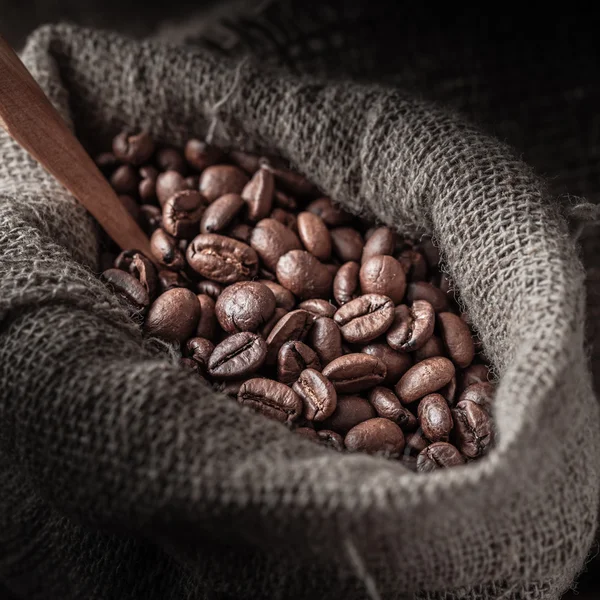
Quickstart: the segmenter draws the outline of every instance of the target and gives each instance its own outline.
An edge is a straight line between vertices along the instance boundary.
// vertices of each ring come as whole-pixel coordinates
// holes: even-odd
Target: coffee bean
[[[453,427],[453,421],[449,406],[443,396],[435,393],[425,396],[420,402],[418,408],[418,417],[424,434],[430,442],[448,441],[450,433]]]
[[[416,364],[405,373],[397,384],[395,388],[396,393],[402,402],[406,404],[413,402],[429,394],[438,390],[444,386],[451,380],[455,373],[455,369],[453,363],[445,357],[433,357],[420,362]]]
[[[119,165],[119,161],[115,155],[111,152],[102,152],[96,156],[94,160],[99,169],[107,176]]]
[[[275,296],[276,306],[286,309],[286,311],[292,311],[295,305],[295,298],[291,292],[279,284],[275,282],[267,280],[260,280],[261,283],[268,287]]]
[[[213,386],[217,389],[222,393],[232,398],[238,399],[237,398],[240,389],[243,384],[247,379],[246,378],[239,380],[225,381]]]
[[[223,157],[223,152],[219,149],[203,141],[196,139],[191,139],[186,143],[184,152],[186,160],[191,167],[199,171],[203,171],[209,167],[219,162]]]
[[[334,360],[324,367],[323,374],[331,381],[338,392],[343,393],[354,393],[368,389],[380,384],[386,376],[386,368],[384,363],[376,357],[361,353],[351,353],[342,356]]]
[[[342,355],[342,340],[341,333],[338,326],[331,318],[325,317],[317,317],[309,333],[308,342],[316,352],[323,367]]]
[[[387,388],[377,386],[369,394],[369,401],[379,417],[390,419],[399,425],[403,431],[414,431],[418,426],[417,418],[408,410],[403,406],[395,394]]]
[[[258,257],[253,249],[247,245],[231,238],[216,234],[200,234],[192,240],[187,250],[187,260],[192,269],[208,279],[227,284],[249,279],[255,276],[258,270]]]
[[[267,363],[272,365],[276,360],[281,347],[286,341],[304,340],[314,321],[314,317],[306,311],[302,310],[296,310],[286,314],[274,327],[267,339],[268,352]]]
[[[277,262],[276,273],[279,283],[288,289],[301,299],[318,298],[328,298],[330,295],[333,277],[327,268],[315,257],[307,251],[297,250],[291,250],[282,256]]]
[[[158,278],[159,292],[162,293],[171,289],[188,287],[190,283],[189,279],[181,272],[177,272],[164,269],[158,271]]]
[[[267,352],[266,343],[262,337],[250,332],[242,332],[230,336],[226,338],[213,349],[208,365],[208,370],[210,375],[217,379],[238,379],[254,373],[261,367],[265,360]]]
[[[457,386],[456,374],[450,381],[449,383],[439,390],[439,392],[445,399],[449,406],[453,406],[455,402],[456,398]]]
[[[280,208],[275,208],[271,213],[269,217],[281,223],[295,233],[298,233],[297,220],[295,215],[284,210]]]
[[[264,158],[257,154],[236,150],[229,151],[229,156],[234,163],[248,173],[251,174],[255,173],[260,167],[262,161],[264,161]]]
[[[436,442],[423,450],[419,455],[417,459],[417,470],[420,472],[431,472],[443,468],[448,468],[464,464],[465,460],[457,448],[450,444],[445,442]]]
[[[490,379],[490,375],[488,367],[483,364],[471,364],[460,373],[458,383],[458,393],[460,394],[468,387],[476,383],[489,383]]]
[[[275,296],[269,288],[259,282],[240,282],[227,287],[216,300],[216,316],[222,328],[229,333],[235,333],[243,331],[256,331],[268,321],[274,313],[276,306]]]
[[[347,262],[338,269],[333,282],[333,294],[337,303],[341,306],[349,302],[360,295],[359,278],[360,265],[356,262]]]
[[[302,372],[292,388],[302,400],[304,405],[304,417],[310,421],[322,421],[331,416],[336,408],[337,402],[337,394],[335,389],[331,382],[317,370],[311,368],[307,368]]]
[[[388,297],[396,304],[402,301],[406,287],[406,280],[404,270],[398,261],[391,256],[381,255],[376,255],[363,262],[360,270],[359,277],[361,288],[363,294],[380,294]]]
[[[161,171],[176,171],[184,175],[187,170],[187,166],[183,154],[175,148],[171,147],[164,147],[157,151],[155,159],[156,163]]]
[[[314,429],[307,427],[300,427],[296,429],[295,428],[294,433],[302,436],[317,442],[319,441],[319,437]]]
[[[167,233],[162,229],[156,229],[150,237],[150,248],[153,256],[159,264],[171,270],[182,270],[185,264],[185,257],[179,249],[174,238]]]
[[[416,300],[411,307],[404,305],[397,306],[395,310],[394,322],[387,332],[386,339],[389,345],[396,350],[403,352],[409,352],[421,349],[433,334],[435,323],[435,313],[432,306],[428,302],[421,300]]]
[[[412,433],[407,433],[405,440],[405,454],[410,456],[414,456],[420,454],[423,450],[429,446],[429,442],[423,433],[422,429],[419,428],[418,430]]]
[[[308,205],[306,210],[318,216],[330,227],[336,227],[344,225],[348,223],[352,220],[351,216],[338,206],[334,205],[329,198],[319,198]]]
[[[294,171],[288,169],[280,168],[273,164],[266,164],[265,167],[269,169],[273,175],[278,186],[288,193],[297,196],[314,196],[318,193],[318,189],[304,176]]]
[[[133,256],[129,268],[129,273],[135,277],[144,287],[147,291],[150,300],[154,299],[158,291],[159,284],[157,271],[154,265],[147,257],[140,253],[136,252]]]
[[[261,267],[258,272],[258,276],[263,279],[266,280],[270,281],[275,282],[276,277],[275,276],[272,272],[268,270],[263,267]]]
[[[401,264],[406,274],[407,278],[414,282],[417,281],[423,281],[427,279],[428,271],[428,266],[425,257],[418,251],[408,249],[401,252],[398,258],[399,263]]]
[[[114,260],[112,265],[108,266],[107,268],[114,268],[129,272],[134,257],[138,254],[138,250],[124,250],[120,252]]]
[[[476,383],[472,384],[465,389],[460,396],[459,402],[467,401],[472,402],[480,406],[489,413],[491,409],[494,396],[494,386],[486,381],[484,382]]]
[[[308,311],[316,317],[323,316],[332,318],[336,311],[336,307],[329,302],[325,300],[321,299],[309,299],[299,304],[298,308]]]
[[[296,393],[286,385],[266,378],[255,378],[245,382],[240,388],[238,395],[238,401],[269,418],[285,423],[294,421],[301,415],[303,407],[302,401]]]
[[[264,168],[260,168],[253,176],[243,189],[241,195],[247,206],[247,213],[248,219],[255,222],[265,218],[270,214],[273,202],[274,186],[274,181],[273,174],[268,170]]]
[[[114,171],[110,178],[110,183],[117,194],[134,195],[137,191],[139,180],[138,174],[131,165],[127,164],[119,167]]]
[[[221,165],[208,166],[202,173],[199,184],[199,190],[206,199],[211,203],[225,194],[232,193],[241,195],[244,188],[249,180],[248,176],[239,168],[231,165]]]
[[[280,382],[290,385],[296,381],[305,369],[321,370],[321,364],[314,350],[302,342],[298,341],[290,341],[283,344],[279,351],[277,361],[277,377]]]
[[[206,207],[206,201],[199,192],[190,190],[184,190],[176,193],[167,200],[163,207],[163,227],[168,233],[176,238],[180,238],[188,239],[193,237],[198,233],[200,220]]]
[[[373,418],[353,427],[346,435],[344,440],[344,444],[347,449],[351,451],[360,451],[372,454],[379,453],[384,454],[390,457],[397,457],[401,455],[405,446],[404,436],[400,427],[388,419],[378,418]]]
[[[335,432],[330,430],[321,430],[316,433],[320,442],[320,443],[335,450],[340,451],[344,450],[344,444],[342,436]]]
[[[147,235],[151,235],[155,230],[161,226],[162,222],[162,212],[158,207],[145,204],[140,206],[140,224],[142,228]]]
[[[459,316],[449,312],[440,312],[438,315],[438,322],[442,339],[448,351],[449,356],[459,367],[464,368],[470,365],[474,357],[475,352],[473,340],[468,326]]]
[[[350,227],[339,227],[331,230],[330,233],[334,254],[343,262],[360,262],[361,260],[364,244],[361,234],[357,230]]]
[[[223,291],[223,286],[218,283],[211,281],[206,280],[196,283],[196,290],[198,294],[205,294],[211,297],[215,302]]]
[[[208,339],[200,337],[190,338],[186,344],[186,350],[188,354],[199,366],[202,372],[206,371],[210,357],[214,349],[214,344]]]
[[[357,396],[338,396],[336,408],[332,415],[322,423],[327,430],[331,430],[337,433],[345,434],[355,426],[376,416],[374,409],[367,400]]]
[[[227,231],[227,235],[233,238],[243,242],[249,245],[253,228],[246,224],[242,223],[233,226]]]
[[[158,297],[150,307],[145,323],[145,329],[148,335],[159,337],[170,342],[182,343],[194,334],[200,317],[200,305],[195,294],[186,288],[176,288],[165,292]]]
[[[241,196],[237,194],[226,194],[216,200],[207,207],[200,222],[200,233],[215,233],[220,232],[228,227],[231,222],[238,214],[244,206],[244,202]]]
[[[433,334],[426,343],[421,348],[414,352],[415,361],[418,362],[430,358],[438,356],[445,356],[446,353],[444,345],[440,338]]]
[[[259,329],[258,333],[265,339],[267,339],[277,323],[289,312],[287,310],[279,307],[277,307],[274,312],[271,318]]]
[[[275,190],[274,195],[274,205],[280,209],[289,210],[297,210],[297,204],[296,200],[292,197],[284,193],[279,190]]]
[[[332,247],[331,237],[325,224],[321,217],[310,212],[305,211],[300,213],[297,218],[297,224],[299,236],[306,250],[312,254],[321,261],[325,262],[330,259]]]
[[[185,370],[190,371],[198,376],[200,373],[200,367],[197,362],[190,358],[180,358],[179,363],[181,367]]]
[[[115,294],[125,300],[128,305],[133,311],[138,312],[145,311],[150,303],[150,299],[147,289],[134,277],[130,274],[120,269],[111,268],[102,273],[102,278]]]
[[[366,343],[378,337],[387,331],[394,319],[394,304],[389,297],[376,294],[366,294],[348,302],[339,309],[334,316],[334,320],[338,325],[345,340],[350,343]]]
[[[433,269],[437,268],[439,264],[440,260],[440,256],[438,248],[435,246],[430,238],[424,239],[420,245],[420,249],[426,258],[429,266]]]
[[[293,232],[278,221],[271,219],[264,219],[258,222],[251,235],[250,244],[268,269],[275,271],[279,260],[282,256],[292,250],[298,250],[302,247],[299,239]]]
[[[176,171],[166,171],[166,172],[159,174],[156,180],[155,191],[160,204],[162,207],[175,193],[189,189],[182,175]]]
[[[362,264],[366,263],[371,257],[381,255],[392,255],[394,251],[396,239],[392,230],[387,227],[380,227],[373,232],[364,246],[362,254]]]
[[[474,459],[479,457],[486,453],[491,443],[493,434],[492,429],[490,415],[483,407],[476,403],[468,400],[461,400],[452,411],[455,424],[455,442],[460,452],[469,458]]]
[[[406,295],[406,302],[411,305],[417,300],[424,300],[430,303],[436,312],[441,312],[448,309],[448,300],[446,295],[438,288],[427,282],[420,281],[408,284]]]
[[[142,132],[135,134],[125,131],[116,136],[113,140],[112,148],[115,156],[120,160],[135,166],[140,165],[148,161],[154,152],[154,143],[148,132]]]
[[[397,352],[384,343],[372,343],[362,348],[361,352],[377,357],[385,364],[387,370],[387,374],[383,382],[384,385],[393,386],[397,383],[404,373],[412,367],[413,361],[410,355]]]
[[[196,331],[196,336],[205,338],[211,341],[214,341],[217,322],[215,311],[215,301],[209,296],[205,294],[198,294],[197,296],[201,311]]]

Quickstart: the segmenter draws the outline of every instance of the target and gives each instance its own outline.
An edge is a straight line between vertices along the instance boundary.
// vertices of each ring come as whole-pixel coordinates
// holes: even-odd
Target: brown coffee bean
[[[244,206],[244,202],[241,196],[237,194],[226,194],[216,200],[207,207],[200,222],[200,233],[217,233],[227,228],[231,222],[239,213]],[[248,235],[246,240],[241,241],[249,241],[249,229]]]
[[[349,302],[360,295],[359,277],[360,265],[356,262],[347,262],[338,269],[333,282],[333,294],[337,303],[341,306]]]
[[[328,261],[331,255],[332,246],[331,237],[325,224],[321,217],[310,212],[300,212],[297,218],[297,224],[299,236],[306,250],[312,254],[321,261],[325,262]]]
[[[156,229],[150,237],[150,248],[153,256],[160,265],[175,271],[181,270],[185,265],[185,257],[179,249],[174,238],[167,233],[162,229]]]
[[[96,156],[94,160],[96,164],[105,176],[108,176],[119,165],[119,161],[115,155],[111,152],[102,152]]]
[[[235,150],[231,150],[228,154],[231,160],[238,166],[251,175],[257,171],[260,167],[261,163],[264,159],[260,155],[243,151]]]
[[[459,403],[465,401],[472,402],[480,406],[489,413],[492,407],[495,389],[493,385],[486,381],[485,382],[475,383],[467,387],[462,393],[459,398]]]
[[[237,240],[216,234],[200,234],[192,240],[187,250],[187,260],[192,269],[208,279],[227,284],[250,279],[255,276],[258,270],[258,257],[251,247]]]
[[[140,168],[138,172],[140,179],[138,186],[138,190],[139,196],[142,202],[150,202],[156,200],[156,181],[159,173],[154,167],[146,165]]]
[[[186,346],[186,350],[188,354],[199,366],[202,372],[206,371],[210,357],[214,349],[214,345],[210,340],[200,337],[195,337],[187,341]]]
[[[334,316],[334,320],[338,325],[345,340],[350,343],[366,343],[378,337],[387,331],[394,319],[394,304],[389,297],[376,294],[366,294],[351,301],[339,308]]]
[[[191,282],[189,280],[182,272],[171,271],[166,269],[161,269],[158,273],[159,292],[163,293],[171,289],[180,288],[185,288],[189,286]]]
[[[304,340],[314,321],[314,317],[306,311],[302,310],[296,310],[288,313],[279,320],[267,338],[268,353],[267,360],[267,364],[274,364],[281,347],[286,341]]]
[[[440,256],[438,248],[435,246],[430,238],[425,238],[421,243],[419,247],[422,252],[426,258],[429,266],[433,269],[437,268],[440,262]]]
[[[258,333],[265,339],[267,339],[277,323],[286,315],[289,311],[283,308],[277,307],[272,315],[271,319],[267,322],[259,329]]]
[[[136,170],[131,165],[127,164],[119,167],[114,171],[110,178],[110,183],[117,194],[131,195],[136,194],[139,182],[139,178]]]
[[[257,371],[264,363],[267,352],[266,343],[262,337],[250,332],[241,332],[230,336],[226,338],[213,349],[208,365],[209,374],[216,379],[240,379]]]
[[[244,331],[256,331],[266,323],[272,316],[276,307],[275,296],[269,288],[259,282],[239,282],[225,288],[216,301],[216,315],[220,325],[226,332],[233,333]]]
[[[176,288],[165,292],[158,297],[150,307],[144,326],[148,335],[155,336],[170,342],[182,343],[194,334],[200,317],[200,305],[195,294],[186,288]]]
[[[235,225],[228,229],[227,234],[228,236],[243,242],[250,245],[251,234],[253,229],[249,225],[242,223]]]
[[[113,139],[112,148],[114,155],[120,160],[135,166],[141,165],[149,160],[154,152],[154,142],[148,132],[142,132],[135,134],[131,132],[125,131],[118,135]]]
[[[338,451],[342,451],[344,448],[344,444],[342,436],[335,432],[330,430],[321,430],[316,433],[321,444],[331,448]]]
[[[219,383],[219,385],[214,385],[214,387],[224,394],[232,398],[238,399],[237,398],[240,389],[242,385],[247,379],[245,378],[240,380],[226,381]]]
[[[403,434],[399,426],[387,419],[379,418],[373,418],[357,425],[350,430],[346,435],[344,440],[344,444],[347,449],[351,451],[360,451],[372,454],[379,453],[384,454],[390,457],[397,457],[401,455],[405,446],[405,442]]]
[[[357,396],[338,396],[336,408],[333,414],[322,423],[324,427],[337,433],[345,434],[358,424],[375,417],[376,413],[367,400]]]
[[[318,298],[326,298],[330,297],[332,282],[333,278],[328,269],[315,257],[307,251],[297,250],[291,250],[282,256],[277,262],[276,273],[279,283],[288,289],[301,299]]]
[[[205,294],[198,294],[197,297],[200,305],[201,311],[196,331],[196,336],[204,338],[214,342],[217,322],[215,311],[215,301],[209,296]]]
[[[413,282],[418,281],[423,281],[427,279],[428,271],[428,267],[426,259],[419,251],[408,249],[401,252],[398,258],[399,263],[401,264],[406,274],[407,279]]]
[[[155,191],[160,204],[162,207],[175,193],[189,189],[182,175],[176,171],[166,171],[166,172],[159,174],[156,180]]]
[[[199,171],[203,171],[209,167],[219,162],[223,157],[223,152],[218,148],[198,139],[190,139],[186,144],[184,152],[186,160],[191,167]]]
[[[448,441],[450,433],[454,425],[450,409],[444,397],[439,394],[434,393],[426,396],[420,401],[418,408],[418,416],[420,424],[424,434],[430,442]]]
[[[307,427],[300,427],[296,429],[295,428],[294,433],[302,436],[317,442],[319,441],[319,437],[314,429]]]
[[[459,367],[464,368],[470,365],[474,357],[475,351],[473,340],[468,325],[459,316],[449,312],[440,312],[437,319],[439,326],[442,340],[447,348],[449,356]]]
[[[249,220],[255,222],[268,217],[271,211],[273,202],[274,186],[274,181],[273,174],[268,170],[264,168],[260,168],[253,176],[243,189],[241,196],[247,206],[247,216]]]
[[[135,277],[144,287],[147,291],[150,300],[153,300],[157,294],[159,285],[157,272],[155,266],[147,257],[140,253],[136,252],[133,256],[129,268],[129,273]]]
[[[458,383],[458,393],[460,394],[468,387],[476,383],[490,383],[490,373],[488,367],[483,364],[471,364],[459,374]]]
[[[284,384],[265,378],[255,378],[247,381],[241,386],[238,395],[238,401],[269,418],[285,423],[294,421],[301,415],[303,407],[302,401],[294,391]]]
[[[314,369],[308,368],[302,372],[292,388],[302,400],[304,405],[304,417],[310,421],[322,421],[331,416],[335,410],[337,403],[337,394],[335,389],[331,382],[318,371]]]
[[[275,271],[279,260],[282,256],[292,250],[298,250],[302,247],[299,239],[293,232],[278,221],[271,219],[262,219],[251,232],[250,245],[256,252],[268,269]]]
[[[241,195],[244,188],[249,180],[248,176],[239,168],[231,165],[221,165],[208,166],[202,173],[199,184],[199,190],[206,199],[211,203],[222,196],[231,193]]]
[[[416,364],[405,373],[397,384],[395,388],[396,393],[402,402],[406,404],[413,402],[429,394],[438,390],[444,386],[451,380],[455,373],[455,369],[453,363],[445,357],[433,357],[420,362]]]
[[[436,312],[441,312],[448,309],[448,300],[446,295],[438,288],[427,282],[420,281],[411,283],[407,286],[406,298],[406,302],[411,305],[417,300],[424,300],[430,303]]]
[[[450,444],[445,442],[436,442],[423,450],[419,455],[417,459],[417,470],[420,472],[431,472],[443,468],[448,468],[464,464],[465,460],[457,448]]]
[[[271,213],[269,217],[281,223],[291,230],[295,233],[299,232],[298,231],[297,222],[297,217],[293,214],[286,211],[280,208],[275,208]]]
[[[456,375],[450,380],[450,382],[438,391],[445,399],[449,406],[453,406],[455,404],[457,387],[457,380]]]
[[[323,316],[327,317],[332,318],[336,311],[336,307],[329,302],[325,300],[321,299],[310,299],[305,301],[298,305],[298,308],[308,311],[316,317]]]
[[[341,333],[338,326],[331,318],[325,317],[317,317],[310,331],[308,340],[310,345],[316,352],[323,367],[342,355],[342,340]]]
[[[330,233],[334,254],[343,262],[360,262],[361,260],[364,243],[361,235],[357,230],[350,227],[339,227],[331,230]]]
[[[289,311],[293,310],[296,301],[292,293],[281,285],[273,281],[265,280],[260,280],[260,282],[269,288],[273,293],[275,297],[277,307],[283,308]]]
[[[200,220],[206,208],[206,201],[199,192],[190,190],[184,190],[176,193],[167,200],[163,207],[163,217],[162,221],[163,227],[169,234],[179,239],[189,239],[193,237],[198,233]]]
[[[318,216],[330,227],[336,227],[344,225],[348,223],[352,220],[352,216],[347,213],[338,206],[334,205],[329,198],[320,198],[310,203],[306,210]]]
[[[265,164],[264,167],[269,169],[274,176],[276,184],[285,191],[295,196],[314,196],[318,193],[318,189],[304,176],[294,171],[283,168],[278,168],[273,164]]]
[[[396,241],[394,233],[389,227],[380,227],[372,233],[364,246],[362,254],[362,264],[366,263],[368,260],[374,256],[383,255],[392,255],[394,251]]]
[[[279,351],[277,361],[277,379],[281,382],[290,385],[296,381],[304,369],[313,369],[317,371],[321,371],[321,364],[314,350],[302,342],[298,341],[290,341],[283,344]]]
[[[443,343],[440,338],[433,334],[424,345],[413,354],[416,362],[437,356],[446,356],[446,352]]]
[[[297,204],[296,200],[292,197],[278,190],[275,190],[274,197],[274,205],[281,209],[288,210],[297,210]]]
[[[205,294],[211,297],[215,302],[223,291],[223,286],[213,281],[206,280],[197,283],[196,288],[197,294]]]
[[[161,171],[176,171],[184,175],[187,170],[187,166],[184,158],[181,152],[175,148],[171,147],[164,147],[157,151],[155,159],[157,165]]]
[[[391,256],[381,255],[377,255],[363,262],[361,267],[359,276],[361,288],[363,294],[380,294],[389,297],[396,304],[402,301],[406,287],[406,282],[404,270],[398,261]]]
[[[323,373],[333,384],[336,389],[339,393],[356,393],[377,386],[382,382],[386,375],[386,368],[384,363],[376,357],[361,353],[351,353],[342,356],[334,360],[323,368]]]
[[[414,431],[418,426],[417,418],[408,410],[403,406],[395,394],[387,388],[378,386],[373,389],[369,394],[369,401],[379,417],[390,419],[399,425],[403,431]]]
[[[396,306],[394,321],[391,327],[388,329],[386,337],[388,344],[393,348],[401,352],[411,352],[419,349],[423,347],[433,334],[435,323],[435,313],[432,306],[426,301],[421,300],[417,300],[409,307],[405,305]]]
[[[428,447],[429,443],[427,439],[424,435],[422,429],[419,428],[418,430],[412,433],[407,433],[405,440],[405,453],[410,456],[414,456],[419,454],[426,448]]]
[[[112,265],[109,265],[106,270],[109,268],[114,268],[129,272],[134,256],[139,252],[136,250],[124,250],[120,252],[114,260]]]
[[[397,383],[404,373],[412,367],[413,361],[410,355],[397,352],[384,343],[372,343],[362,348],[361,352],[377,357],[386,365],[387,373],[386,377],[383,382],[384,385],[393,386]]]
[[[491,443],[493,434],[490,415],[483,407],[476,403],[468,400],[461,400],[452,411],[455,424],[455,442],[460,452],[469,458],[474,459],[479,457],[486,453]]]
[[[158,207],[145,204],[140,206],[140,224],[142,228],[147,235],[151,235],[155,230],[161,226],[162,220],[162,212]]]
[[[128,305],[133,311],[138,312],[145,311],[150,303],[148,291],[134,276],[120,269],[110,268],[102,273],[102,278],[115,294],[125,300]]]

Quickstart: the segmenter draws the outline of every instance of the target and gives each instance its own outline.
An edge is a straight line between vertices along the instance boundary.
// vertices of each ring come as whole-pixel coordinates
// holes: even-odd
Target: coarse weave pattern
[[[0,137],[0,362],[1,366],[0,419],[0,580],[21,598],[387,598],[431,600],[554,600],[582,566],[594,535],[600,488],[598,413],[583,348],[584,274],[560,211],[538,179],[501,144],[448,113],[398,90],[352,84],[321,82],[268,71],[247,60],[232,64],[206,51],[127,41],[111,34],[60,26],[40,29],[26,46],[25,62],[83,139],[100,146],[123,125],[150,129],[158,139],[178,142],[211,129],[218,144],[247,140],[286,157],[345,206],[408,232],[432,230],[499,377],[495,414],[497,445],[486,459],[463,468],[422,476],[407,471],[398,463],[364,455],[342,455],[316,445],[218,395],[146,346],[136,325],[93,274],[97,230],[88,215],[5,136]]]

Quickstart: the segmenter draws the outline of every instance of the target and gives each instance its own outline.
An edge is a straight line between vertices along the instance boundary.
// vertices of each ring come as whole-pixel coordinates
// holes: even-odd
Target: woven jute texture
[[[336,453],[300,438],[207,388],[149,346],[124,309],[96,278],[98,230],[87,213],[4,135],[0,141],[0,580],[9,591],[21,598],[249,598],[386,598],[434,600],[556,600],[583,565],[594,536],[600,490],[598,411],[584,349],[584,273],[560,206],[540,181],[507,147],[450,113],[407,92],[385,87],[310,79],[273,71],[249,59],[230,61],[204,50],[127,41],[115,35],[66,26],[39,29],[29,42],[23,58],[48,95],[91,149],[100,149],[121,126],[149,129],[160,140],[181,143],[189,136],[211,133],[216,143],[238,145],[243,142],[283,155],[345,207],[406,232],[432,232],[499,378],[495,410],[497,445],[483,461],[425,476],[406,471],[399,463],[369,456]]]

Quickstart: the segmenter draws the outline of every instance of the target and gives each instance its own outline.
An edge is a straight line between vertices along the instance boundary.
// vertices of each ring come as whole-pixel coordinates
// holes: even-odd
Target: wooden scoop
[[[151,259],[151,254],[148,238],[125,208],[112,188],[76,138],[7,42],[0,35],[0,124],[16,142],[32,156],[90,212],[121,249],[138,249]]]

